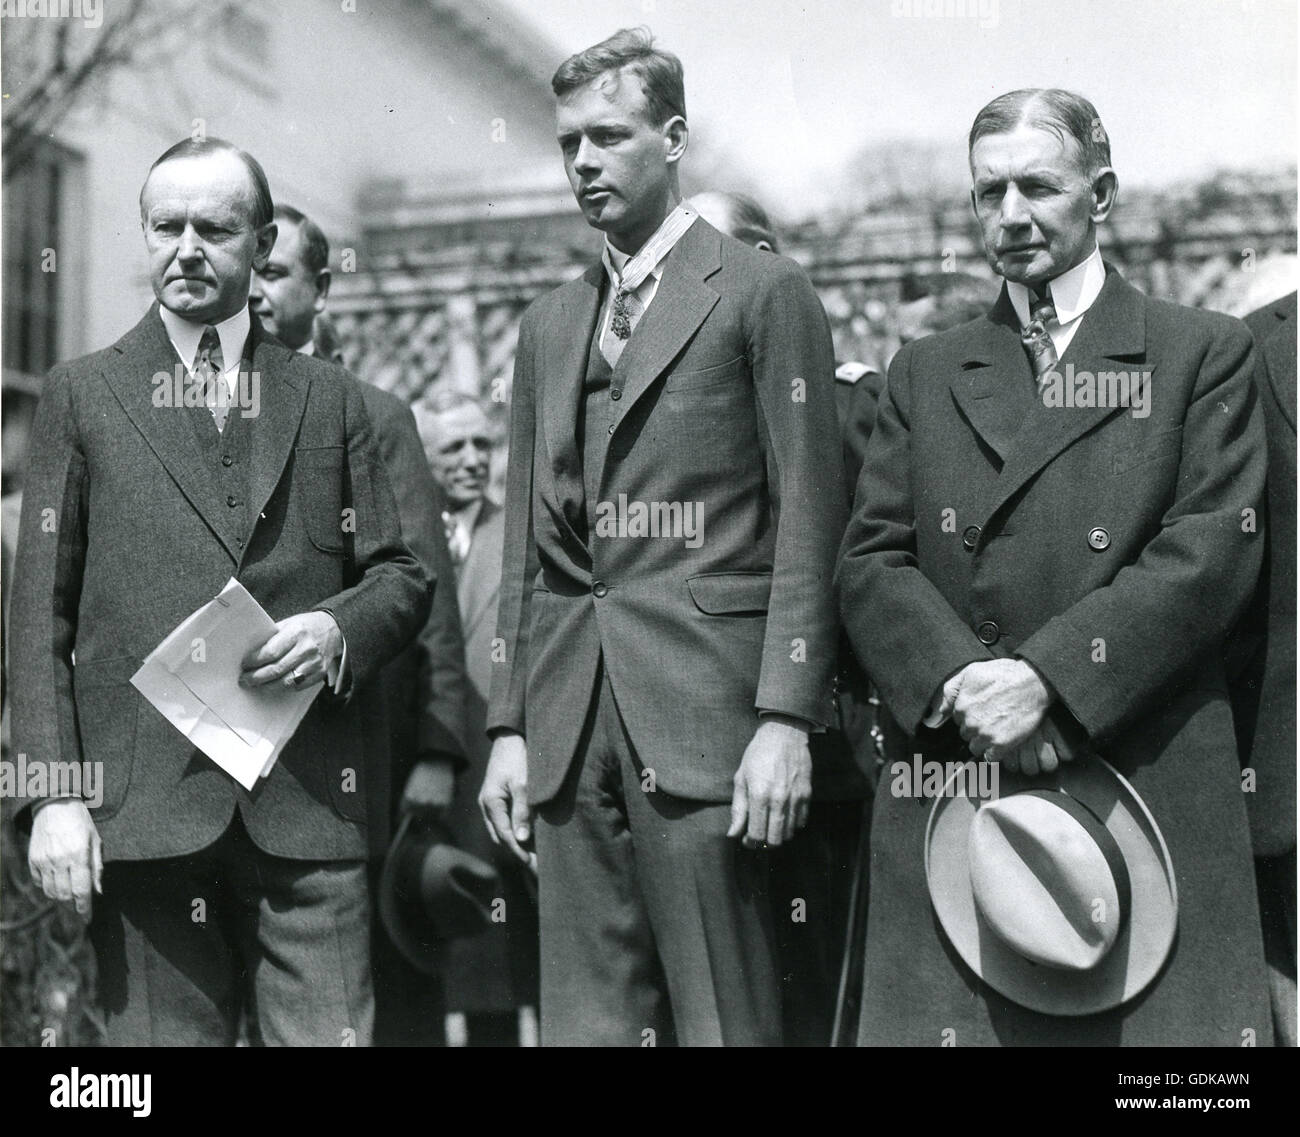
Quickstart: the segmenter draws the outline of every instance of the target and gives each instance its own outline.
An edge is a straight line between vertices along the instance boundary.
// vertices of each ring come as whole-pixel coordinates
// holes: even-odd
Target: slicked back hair
[[[313,220],[291,205],[278,202],[274,208],[274,219],[283,220],[298,227],[301,238],[301,255],[304,266],[313,278],[322,270],[328,267],[329,251],[329,243],[322,230]]]
[[[570,57],[557,69],[551,81],[554,94],[561,98],[608,72],[626,70],[639,79],[646,100],[649,119],[656,126],[661,126],[674,116],[686,117],[683,67],[677,56],[653,46],[653,37],[648,28],[621,29],[605,40]]]
[[[140,191],[139,199],[142,220],[144,219],[143,194],[149,178],[158,167],[171,160],[176,159],[207,156],[218,153],[229,153],[238,158],[248,171],[253,192],[251,203],[253,227],[259,229],[273,220],[274,206],[266,174],[258,161],[245,151],[231,143],[218,138],[205,137],[201,138],[187,138],[169,148],[152,164]]]
[[[1090,177],[1111,164],[1109,140],[1096,109],[1089,100],[1073,92],[1055,88],[1031,88],[1012,91],[995,98],[977,114],[969,134],[968,153],[980,138],[989,135],[1009,132],[1023,124],[1050,130],[1062,140],[1073,138],[1080,148],[1080,162],[1085,173]]]

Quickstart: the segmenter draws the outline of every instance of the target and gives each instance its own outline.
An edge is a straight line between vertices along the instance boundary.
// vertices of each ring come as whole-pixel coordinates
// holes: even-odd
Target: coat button
[[[1099,527],[1095,527],[1088,533],[1088,542],[1093,549],[1099,551],[1103,551],[1109,547],[1111,540],[1109,533],[1105,528]]]
[[[230,507],[234,507],[238,504],[235,495],[228,495],[226,499],[227,505]]]
[[[610,394],[611,400],[617,401],[621,399],[622,391],[620,388],[612,388]]]
[[[962,536],[962,540],[964,547],[968,550],[973,550],[978,542],[981,531],[981,527],[977,525],[971,525],[965,529]]]
[[[998,624],[992,621],[985,621],[978,625],[977,629],[977,637],[984,645],[991,645],[997,642],[1000,635],[1000,630]]]
[[[222,465],[226,467],[232,466],[233,462],[233,458],[229,455],[223,455],[221,459]]]
[[[608,591],[607,585],[602,581],[597,580],[593,583],[592,588],[593,595],[599,599],[605,597]]]
[[[608,433],[611,435],[615,432],[615,424],[611,423],[608,427]]]

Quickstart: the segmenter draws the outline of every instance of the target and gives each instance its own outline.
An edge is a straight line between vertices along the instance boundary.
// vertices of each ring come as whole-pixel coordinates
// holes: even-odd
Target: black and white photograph
[[[44,1055],[33,1108],[151,1116],[167,1050],[197,1048],[870,1048],[874,1077],[908,1069],[911,1048],[1034,1049],[1030,1071],[1062,1048],[1089,1048],[1100,1066],[1076,1068],[1100,1119],[1126,1112],[1242,1113],[1264,1088],[1255,1050],[1296,1047],[1297,5],[1284,0],[0,0],[3,705],[0,783],[0,1046]]]

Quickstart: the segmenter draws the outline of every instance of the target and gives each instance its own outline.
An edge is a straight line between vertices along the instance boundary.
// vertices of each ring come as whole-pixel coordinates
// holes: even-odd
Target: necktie
[[[612,369],[616,366],[636,322],[645,308],[628,285],[625,276],[616,290],[608,333],[604,338],[600,349]]]
[[[211,412],[219,434],[222,430],[229,410],[229,393],[224,376],[225,366],[219,337],[215,326],[206,326],[201,337],[193,369],[195,375],[201,377],[204,384],[205,402]]]
[[[1034,372],[1037,390],[1041,393],[1045,376],[1054,369],[1058,361],[1057,351],[1047,330],[1048,323],[1056,319],[1056,312],[1046,284],[1030,290],[1030,319],[1021,332],[1021,340]]]
[[[449,551],[454,565],[458,567],[463,565],[468,556],[471,540],[469,530],[463,519],[456,516],[448,511],[443,511],[442,518]]]

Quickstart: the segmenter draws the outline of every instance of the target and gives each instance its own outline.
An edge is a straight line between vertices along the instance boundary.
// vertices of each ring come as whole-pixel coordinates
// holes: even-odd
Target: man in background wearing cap
[[[936,925],[927,888],[926,829],[933,802],[882,782],[872,828],[872,883],[860,1039],[865,1045],[1266,1044],[1271,1030],[1248,832],[1222,664],[1224,636],[1252,592],[1264,547],[1256,522],[1265,484],[1263,438],[1250,379],[1254,358],[1249,332],[1235,319],[1146,299],[1101,261],[1095,230],[1114,204],[1117,185],[1101,120],[1087,99],[1056,89],[1002,95],[979,112],[970,134],[972,202],[1003,291],[987,316],[904,347],[893,360],[836,575],[841,609],[855,647],[878,680],[892,714],[927,761],[976,757],[1050,782],[1058,763],[1110,761],[1140,795],[1164,836],[1177,880],[1177,940],[1162,971],[1139,996],[1079,1017],[1033,1012],[985,982]],[[1087,398],[1086,380],[1100,372],[1126,372],[1128,405],[1116,395]],[[1063,973],[1039,966],[1036,983],[1055,991]]]

